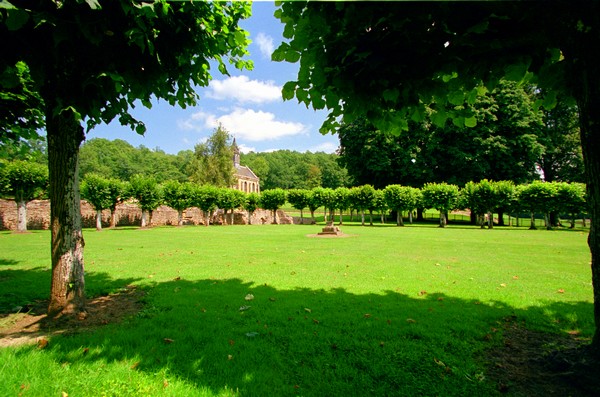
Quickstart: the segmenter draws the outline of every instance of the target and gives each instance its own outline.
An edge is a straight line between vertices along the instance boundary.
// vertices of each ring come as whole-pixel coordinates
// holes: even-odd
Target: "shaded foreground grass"
[[[133,284],[145,292],[143,311],[119,324],[109,324],[91,332],[52,337],[46,349],[29,346],[0,349],[0,395],[116,395],[241,395],[245,396],[284,395],[488,395],[496,393],[496,386],[487,380],[483,351],[501,342],[502,323],[517,320],[536,330],[559,333],[569,332],[590,338],[593,330],[591,274],[585,233],[569,231],[488,230],[466,227],[409,226],[404,228],[343,226],[343,231],[353,237],[336,239],[307,238],[321,226],[256,226],[200,227],[107,230],[101,233],[86,231],[86,276],[88,295],[103,295]],[[0,233],[0,314],[47,297],[49,285],[48,232],[36,232],[25,235]]]

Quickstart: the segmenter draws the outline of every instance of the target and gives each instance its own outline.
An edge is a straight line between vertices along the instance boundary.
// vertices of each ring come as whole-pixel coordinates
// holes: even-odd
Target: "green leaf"
[[[464,125],[467,127],[472,128],[476,126],[477,124],[477,119],[473,116],[469,117],[465,117],[464,120]]]
[[[473,88],[469,93],[467,97],[467,103],[470,105],[474,105],[476,102],[479,95],[478,90],[479,92],[478,88]]]
[[[385,100],[389,102],[396,102],[399,96],[399,90],[395,88],[391,89],[386,89],[383,93],[382,95],[384,99]]]
[[[311,93],[311,101],[314,109],[317,110],[323,109],[325,106],[325,100],[320,96],[314,95],[314,93]]]
[[[431,121],[437,126],[441,128],[443,128],[445,125],[447,119],[447,115],[445,111],[446,110],[440,109],[431,115]]]
[[[412,112],[410,116],[411,120],[418,123],[423,121],[425,118],[425,116],[423,112],[421,107],[416,107],[416,108],[412,110]]]
[[[144,123],[143,122],[139,122],[136,126],[135,129],[136,133],[140,135],[144,135],[146,131],[146,127]]]
[[[301,102],[307,105],[309,104],[309,95],[307,90],[302,89],[298,89],[296,92],[296,96],[299,102]]]
[[[452,122],[455,126],[459,128],[463,128],[465,125],[465,119],[466,118],[458,116],[460,117],[456,117],[452,118]]]
[[[286,83],[285,83],[282,89],[282,94],[283,100],[289,100],[293,98],[296,90],[297,85],[297,81],[290,81]]]
[[[522,81],[525,76],[528,70],[530,63],[529,61],[523,61],[523,62],[510,65],[505,69],[505,79],[513,81]]]
[[[100,9],[102,8],[98,1],[99,0],[85,0],[87,4],[88,4],[91,9],[95,10]]]
[[[555,91],[551,91],[547,93],[542,102],[542,106],[547,110],[553,109],[557,104],[557,92]]]
[[[300,59],[301,53],[293,50],[290,50],[286,52],[285,57],[285,61],[290,62],[288,63],[293,63],[297,62]]]
[[[5,23],[9,31],[15,31],[19,29],[25,25],[29,19],[29,15],[27,12],[20,9],[8,9],[8,15]]]
[[[463,104],[465,99],[465,95],[464,92],[460,91],[452,91],[448,96],[448,102],[453,105],[458,106]]]
[[[272,61],[277,62],[281,62],[285,60],[286,58],[287,52],[291,49],[288,43],[282,43],[279,47],[275,49],[271,56]]]
[[[448,83],[451,80],[458,77],[458,74],[455,72],[451,73],[453,74],[446,74],[442,76],[442,80],[444,83]]]

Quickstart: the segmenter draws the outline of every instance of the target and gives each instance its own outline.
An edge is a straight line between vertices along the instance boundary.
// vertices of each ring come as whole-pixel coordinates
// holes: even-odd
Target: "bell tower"
[[[240,164],[240,151],[238,146],[237,145],[235,137],[234,137],[232,146],[233,152],[233,162],[234,166],[236,169],[239,168]]]

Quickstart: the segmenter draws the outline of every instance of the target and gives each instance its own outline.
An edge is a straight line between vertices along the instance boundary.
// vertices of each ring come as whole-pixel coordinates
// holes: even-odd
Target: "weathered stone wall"
[[[50,224],[50,204],[48,200],[33,200],[27,204],[27,226],[29,230],[48,229]],[[117,226],[141,226],[141,210],[134,203],[124,203],[117,206]],[[13,200],[0,200],[0,230],[17,230],[17,207]],[[153,212],[151,226],[170,225],[177,225],[178,218],[177,211],[166,206],[162,206]],[[90,204],[82,199],[81,207],[83,227],[94,228],[96,224],[96,213]],[[197,208],[190,208],[184,212],[184,225],[197,225],[204,224],[205,219],[201,211]],[[272,212],[265,210],[256,210],[251,217],[252,224],[256,225],[272,223]],[[247,224],[247,211],[234,211],[234,224]],[[278,224],[289,224],[293,223],[292,217],[286,215],[284,211],[279,210],[277,214]],[[223,211],[218,211],[211,219],[212,224],[223,224]],[[110,219],[110,210],[105,210],[102,214],[103,227],[108,227]]]

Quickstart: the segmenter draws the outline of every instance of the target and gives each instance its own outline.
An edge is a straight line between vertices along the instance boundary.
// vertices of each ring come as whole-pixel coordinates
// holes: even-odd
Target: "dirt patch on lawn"
[[[512,318],[506,319],[503,329],[503,345],[489,350],[485,356],[486,362],[490,363],[487,375],[488,379],[496,384],[499,392],[506,395],[534,397],[565,396],[579,397],[600,396],[600,379],[598,372],[600,361],[592,355],[589,345],[590,341],[579,337],[575,334],[558,335],[529,330],[522,324]]]
[[[139,313],[143,305],[143,299],[144,293],[132,286],[128,286],[118,293],[102,296],[88,300],[86,307],[86,311],[72,316],[67,316],[54,320],[47,317],[46,312],[48,305],[48,301],[40,301],[22,309],[21,313],[5,314],[0,313],[0,347],[14,346],[32,343],[47,343],[47,338],[54,335],[80,332],[88,330],[92,330],[110,323],[118,323],[126,317]]]

